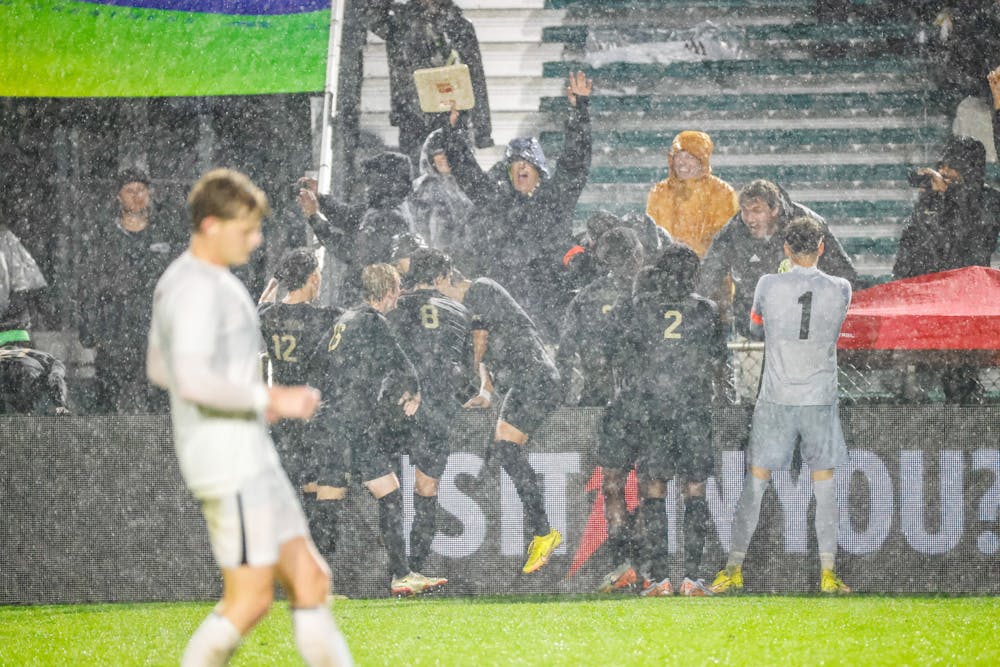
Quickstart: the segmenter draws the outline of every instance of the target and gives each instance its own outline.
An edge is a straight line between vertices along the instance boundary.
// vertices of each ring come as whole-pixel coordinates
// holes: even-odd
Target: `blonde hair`
[[[366,302],[378,302],[393,291],[398,289],[401,283],[399,274],[393,266],[383,263],[366,266],[361,273],[362,295]]]
[[[262,217],[269,214],[270,210],[266,194],[249,179],[245,174],[231,169],[219,168],[207,172],[194,184],[187,198],[187,203],[193,229],[198,232],[203,220],[208,217],[215,217],[225,220],[233,219],[245,212],[256,213]]]

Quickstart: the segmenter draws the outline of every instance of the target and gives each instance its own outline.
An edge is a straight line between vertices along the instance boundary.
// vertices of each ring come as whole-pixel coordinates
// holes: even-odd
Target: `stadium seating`
[[[927,57],[917,45],[918,27],[895,15],[876,20],[862,2],[848,23],[816,24],[812,0],[462,0],[458,1],[480,33],[494,113],[495,139],[501,145],[518,134],[539,133],[546,151],[554,158],[560,150],[563,82],[568,71],[582,69],[599,82],[592,103],[595,141],[591,177],[577,210],[578,224],[599,207],[619,213],[643,209],[649,185],[666,176],[665,154],[673,135],[686,128],[709,131],[716,143],[713,171],[737,187],[758,176],[776,180],[798,200],[825,216],[869,284],[888,279],[901,226],[916,196],[905,180],[908,168],[932,163],[949,127],[946,104],[930,81]],[[395,138],[387,124],[388,91],[382,44],[372,42],[367,50],[362,122],[392,144]],[[492,164],[500,153],[498,148],[478,154],[483,164]],[[995,179],[999,173],[993,164],[989,174]]]

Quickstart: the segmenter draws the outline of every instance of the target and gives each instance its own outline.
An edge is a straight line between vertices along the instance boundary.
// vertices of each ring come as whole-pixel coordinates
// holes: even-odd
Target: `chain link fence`
[[[841,402],[928,403],[1000,403],[1000,356],[990,352],[914,351],[853,351],[840,354],[839,388]],[[751,404],[755,402],[760,383],[764,360],[764,343],[742,340],[728,343],[730,355],[725,396],[733,404]]]

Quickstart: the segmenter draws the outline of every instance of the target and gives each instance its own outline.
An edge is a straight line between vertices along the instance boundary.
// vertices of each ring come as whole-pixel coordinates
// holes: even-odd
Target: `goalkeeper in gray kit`
[[[802,216],[791,221],[784,231],[784,251],[792,266],[787,273],[763,275],[757,283],[751,314],[751,335],[763,334],[765,345],[764,374],[753,417],[749,447],[749,471],[733,517],[732,535],[727,565],[717,575],[711,588],[718,593],[740,591],[743,587],[742,563],[759,518],[761,501],[771,479],[772,470],[788,470],[797,441],[801,440],[802,461],[810,469],[816,503],[815,527],[821,564],[820,588],[822,593],[847,594],[852,590],[834,573],[839,517],[835,491],[834,468],[847,460],[848,455],[839,418],[837,340],[852,297],[850,282],[824,273],[816,265],[824,251],[823,230],[816,221]]]

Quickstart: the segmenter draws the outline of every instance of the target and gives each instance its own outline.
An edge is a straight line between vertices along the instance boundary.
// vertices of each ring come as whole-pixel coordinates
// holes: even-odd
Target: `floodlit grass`
[[[359,665],[555,665],[776,664],[915,665],[1000,664],[1000,645],[994,640],[1000,629],[1000,598],[860,597],[829,599],[810,597],[747,597],[738,598],[645,600],[632,597],[549,597],[399,600],[355,600],[334,602],[334,611]],[[176,665],[186,640],[212,606],[205,603],[0,607],[0,665]],[[294,648],[287,605],[279,602],[270,616],[246,639],[231,665],[301,665]]]

